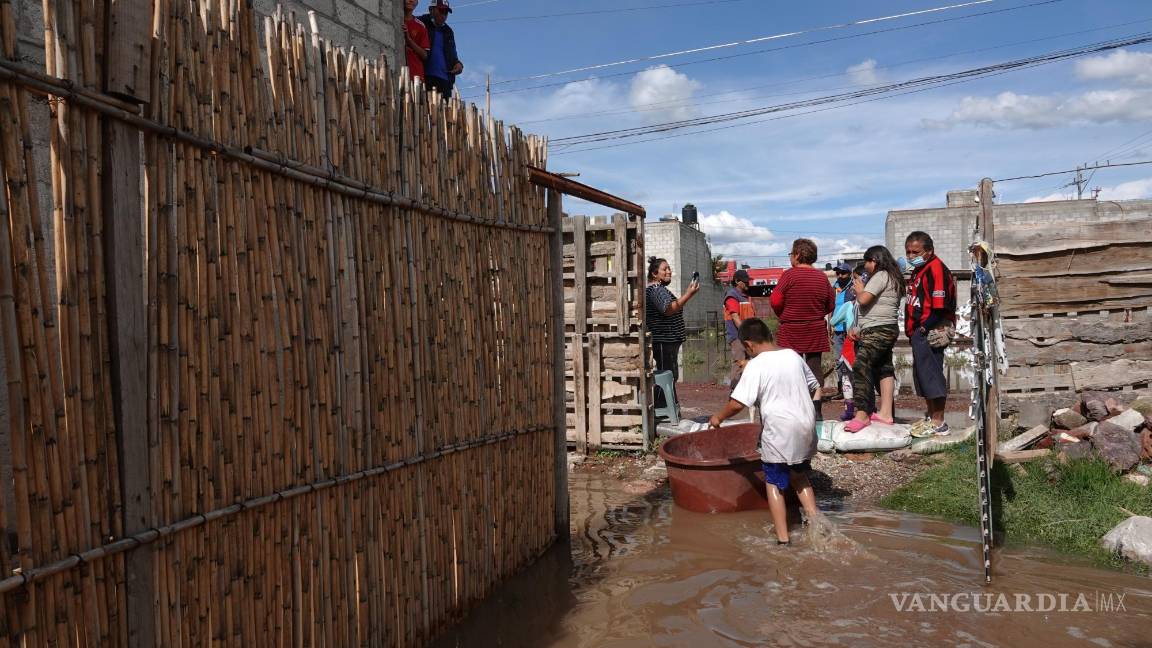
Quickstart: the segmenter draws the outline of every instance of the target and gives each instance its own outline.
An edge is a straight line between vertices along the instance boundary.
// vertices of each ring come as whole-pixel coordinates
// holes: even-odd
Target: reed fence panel
[[[0,194],[0,348],[8,381],[12,478],[0,522],[16,539],[0,546],[5,571],[0,639],[6,645],[208,645],[380,646],[422,644],[505,577],[535,559],[555,538],[554,348],[549,323],[550,230],[543,191],[529,183],[527,166],[545,167],[546,145],[457,101],[444,102],[386,66],[324,41],[289,14],[261,20],[248,3],[154,0],[147,48],[152,71],[143,109],[101,94],[107,4],[90,0],[45,2],[47,77],[19,69],[10,0],[0,0],[0,133],[5,191]],[[124,456],[110,339],[120,322],[108,313],[108,219],[132,219],[141,229],[147,326],[139,353],[147,368],[147,402],[121,414],[147,423],[146,453]],[[125,171],[105,149],[108,124],[132,126],[142,158],[139,213],[107,213],[109,177]],[[29,127],[30,91],[51,96],[53,214],[40,214]],[[120,485],[141,474],[149,487],[125,494]],[[126,520],[125,507],[142,508],[151,525]]]

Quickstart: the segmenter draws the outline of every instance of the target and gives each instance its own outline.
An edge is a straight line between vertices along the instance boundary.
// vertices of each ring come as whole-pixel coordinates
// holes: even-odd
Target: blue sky
[[[451,19],[467,71],[458,83],[464,96],[483,104],[485,74],[492,74],[494,116],[551,139],[738,111],[967,69],[1152,31],[1152,3],[1147,0],[1060,0],[1028,8],[1035,0],[992,0],[979,5],[709,51],[532,80],[514,80],[540,74],[963,3],[968,0],[721,0],[637,0],[564,2],[516,0],[469,0],[456,3]],[[619,139],[577,148],[629,143],[619,147],[574,152],[552,147],[550,170],[581,172],[581,180],[644,205],[652,219],[690,201],[698,208],[715,250],[760,266],[780,261],[795,236],[815,237],[825,258],[840,250],[882,241],[885,214],[889,209],[942,206],[948,189],[974,188],[982,177],[1001,178],[1066,169],[1107,157],[1118,163],[1152,159],[1152,47],[1147,44],[889,99],[755,124],[732,122],[734,128],[643,143]],[[1090,180],[1102,199],[1152,198],[1151,165],[1101,170]],[[998,202],[1068,196],[1070,175],[998,184]],[[603,214],[604,209],[569,199],[565,207],[572,213]],[[866,32],[942,20],[947,22],[868,36]],[[616,12],[522,20],[526,17],[603,10]],[[620,9],[685,4],[627,12]],[[713,63],[700,59],[742,55]],[[835,42],[795,47],[824,38]],[[773,53],[754,50],[793,46]]]

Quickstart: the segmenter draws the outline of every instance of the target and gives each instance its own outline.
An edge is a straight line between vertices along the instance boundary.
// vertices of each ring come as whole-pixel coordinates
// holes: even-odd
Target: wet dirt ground
[[[618,480],[598,472],[577,472],[571,475],[572,535],[570,544],[559,544],[525,572],[511,579],[435,645],[441,646],[578,647],[667,646],[1024,646],[1152,646],[1152,578],[1097,569],[1068,557],[1034,549],[1007,549],[996,552],[994,584],[984,587],[977,530],[911,515],[878,510],[850,510],[844,500],[826,497],[820,502],[836,532],[794,529],[794,547],[776,547],[765,511],[717,515],[691,513],[674,506],[666,483],[646,493],[627,493]]]

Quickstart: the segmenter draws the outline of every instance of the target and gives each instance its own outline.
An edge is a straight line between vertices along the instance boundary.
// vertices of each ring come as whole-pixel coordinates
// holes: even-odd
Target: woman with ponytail
[[[892,351],[899,335],[898,322],[899,305],[907,290],[899,266],[887,248],[880,245],[870,247],[865,253],[864,264],[868,279],[866,284],[861,277],[854,280],[859,308],[859,316],[849,336],[854,340],[856,356],[853,366],[853,398],[856,416],[844,426],[847,432],[858,432],[874,422],[891,425],[894,421],[894,404],[895,376]],[[876,399],[877,387],[880,393],[879,404]]]
[[[647,273],[648,283],[645,294],[645,321],[652,340],[652,345],[657,371],[671,371],[678,381],[678,365],[677,358],[679,349],[685,338],[685,328],[683,314],[684,307],[699,290],[699,282],[695,280],[691,283],[682,297],[678,298],[667,288],[672,278],[672,270],[665,259],[650,256]]]

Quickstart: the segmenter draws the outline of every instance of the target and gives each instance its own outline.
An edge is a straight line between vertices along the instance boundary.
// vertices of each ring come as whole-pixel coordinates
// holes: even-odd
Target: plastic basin
[[[692,511],[709,513],[761,509],[767,508],[764,479],[757,443],[761,430],[760,424],[750,423],[690,433],[671,438],[659,448],[659,454],[666,464],[674,501],[678,506]]]

